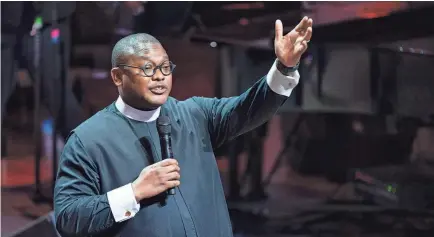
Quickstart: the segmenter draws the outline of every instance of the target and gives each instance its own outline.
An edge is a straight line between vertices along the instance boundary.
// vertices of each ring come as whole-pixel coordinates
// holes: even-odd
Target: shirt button
[[[126,211],[125,214],[126,218],[127,217],[131,216],[131,212],[130,211]]]

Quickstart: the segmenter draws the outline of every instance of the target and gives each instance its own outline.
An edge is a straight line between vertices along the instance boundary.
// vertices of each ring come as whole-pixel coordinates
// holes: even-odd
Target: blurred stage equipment
[[[421,119],[434,114],[434,109],[431,105],[434,101],[434,82],[430,79],[434,73],[434,59],[433,54],[426,50],[422,54],[408,48],[399,47],[395,50],[380,47],[368,49],[340,48],[335,46],[333,50],[326,48],[329,55],[325,69],[316,69],[310,74],[303,74],[305,89],[312,85],[312,89],[303,91],[303,100],[302,109],[307,113],[315,111],[326,113],[330,119],[326,120],[326,138],[313,138],[305,139],[301,150],[292,144],[298,136],[292,132],[287,135],[281,152],[276,159],[269,175],[264,181],[264,185],[269,184],[274,174],[281,165],[285,157],[290,157],[291,167],[304,174],[323,175],[332,180],[339,182],[345,182],[348,168],[363,167],[378,165],[398,164],[406,161],[410,155],[411,143],[416,127],[409,134],[402,131],[395,133],[388,131],[388,116],[394,116],[400,118],[410,118]],[[363,133],[355,132],[353,123],[357,117],[364,128]],[[301,123],[301,114],[294,128]],[[320,67],[319,58],[315,67]],[[396,128],[398,123],[389,125]],[[370,71],[362,72],[367,67]],[[351,112],[359,116],[351,116]],[[298,152],[293,153],[294,149]]]
[[[135,32],[146,32],[157,37],[181,37],[185,39],[189,39],[197,32],[207,32],[208,29],[235,23],[245,24],[249,24],[250,20],[256,17],[261,17],[268,14],[284,13],[285,11],[294,9],[299,7],[300,3],[296,2],[292,3],[275,3],[249,1],[240,3],[220,2],[193,2],[189,1],[185,2],[153,2],[149,2],[143,3],[144,11],[134,17]],[[259,18],[253,21],[261,21]]]
[[[62,38],[65,33],[60,31],[61,26],[60,22],[66,19],[73,13],[75,8],[68,5],[61,5],[61,3],[54,2],[43,5],[38,5],[41,3],[35,3],[37,14],[30,34],[34,39],[34,59],[33,63],[35,84],[34,89],[34,109],[34,129],[35,151],[35,191],[33,199],[36,202],[47,202],[52,204],[52,195],[57,174],[58,162],[58,137],[60,133],[60,128],[66,126],[66,96],[67,74],[68,66],[65,60],[65,42]],[[59,91],[60,96],[59,107],[53,106],[54,111],[51,111],[53,119],[52,140],[52,148],[51,157],[46,157],[52,161],[52,180],[50,186],[50,192],[47,197],[43,191],[43,186],[41,182],[41,164],[42,152],[40,107],[41,105],[42,71],[40,61],[45,49],[41,46],[42,40],[49,40],[46,38],[43,39],[42,30],[51,29],[49,35],[52,46],[54,49],[55,54],[59,56],[59,61],[53,57],[52,68],[52,73],[58,77],[53,80],[58,80],[61,88],[56,88],[57,83],[50,83],[50,91],[55,92]]]
[[[422,45],[415,47],[408,42],[398,40],[412,39],[416,37],[428,37],[434,35],[434,29],[428,23],[434,9],[433,5],[409,11],[401,10],[388,16],[371,19],[356,19],[351,21],[314,27],[314,36],[300,67],[300,73],[303,78],[292,96],[279,112],[281,114],[297,112],[310,113],[354,113],[368,115],[395,115],[415,117],[422,117],[434,113],[434,107],[430,106],[434,101],[434,82],[429,79],[433,73],[433,59],[429,49],[425,49]],[[273,16],[269,19],[264,15],[261,20],[249,19],[249,25],[233,24],[209,29],[205,32],[200,32],[192,37],[192,42],[214,43],[223,54],[239,55],[244,51],[246,56],[236,61],[227,59],[225,64],[230,66],[225,70],[235,75],[230,77],[222,76],[221,85],[231,93],[221,95],[225,96],[238,94],[252,84],[255,78],[266,73],[273,59],[273,40],[274,22],[277,16]],[[301,17],[299,10],[278,16],[284,23],[286,31],[291,30]],[[424,91],[418,97],[409,99],[410,94],[417,94],[418,89]],[[411,25],[420,25],[422,30],[415,31]],[[257,28],[269,30],[265,33]],[[280,158],[275,166],[279,168]],[[407,101],[413,101],[418,99],[410,105]],[[414,91],[409,94],[409,87]],[[264,182],[269,182],[270,176]],[[290,141],[290,134],[286,140]],[[343,172],[341,177],[346,177]],[[416,72],[412,68],[417,68]]]
[[[292,100],[285,105],[280,112],[306,111],[313,112],[351,113],[374,114],[379,113],[384,114],[385,106],[382,96],[389,96],[390,92],[385,91],[380,77],[392,77],[391,74],[398,73],[399,77],[408,67],[416,65],[423,75],[429,75],[430,50],[419,44],[417,40],[412,43],[411,39],[434,36],[434,29],[428,24],[434,5],[410,11],[402,11],[386,17],[371,19],[358,19],[347,22],[316,26],[314,27],[315,35],[312,39],[309,49],[300,68],[303,72],[303,79],[299,87],[298,101],[294,105]],[[190,39],[194,42],[212,44],[220,50],[232,51],[236,48],[240,48],[246,51],[261,51],[271,59],[273,49],[274,21],[278,17],[284,22],[286,31],[291,30],[301,17],[301,13],[295,10],[287,14],[260,17],[260,19],[249,19],[249,24],[243,25],[239,23],[210,28],[205,32],[198,32]],[[254,82],[243,80],[238,83],[243,86],[232,85],[239,92]],[[423,30],[414,30],[410,25],[420,25]],[[412,60],[413,56],[424,63],[417,63]],[[431,38],[426,38],[424,45],[429,44]],[[428,108],[425,113],[431,113],[434,109]],[[426,78],[418,77],[422,80],[426,82]],[[263,64],[267,58],[263,56]],[[427,99],[428,93],[423,93]],[[410,45],[415,43],[417,47]],[[386,83],[391,83],[389,79]]]
[[[145,32],[157,37],[177,37],[181,36],[187,32],[189,28],[198,23],[192,13],[193,2],[157,2],[149,1],[143,3],[143,11],[134,16],[134,33]]]
[[[289,152],[296,153],[291,155],[291,164],[298,172],[315,175],[322,174],[335,181],[346,182],[349,168],[378,166],[405,163],[411,150],[412,132],[399,131],[398,137],[387,129],[387,116],[396,116],[398,122],[403,118],[409,117],[417,120],[434,113],[434,87],[432,78],[434,67],[432,56],[434,29],[430,24],[434,5],[409,10],[405,9],[390,12],[385,16],[380,16],[367,19],[357,16],[342,22],[336,21],[332,24],[315,24],[313,37],[300,66],[301,81],[291,97],[279,112],[280,115],[300,113],[286,137],[285,143],[270,173],[265,178],[260,189],[264,190]],[[236,23],[209,28],[204,32],[198,32],[191,38],[192,42],[207,44],[219,50],[221,59],[221,96],[232,96],[240,93],[253,84],[255,79],[266,74],[273,61],[274,21],[280,18],[285,26],[285,33],[292,29],[304,14],[298,8],[283,14],[242,19]],[[309,115],[319,113],[324,117],[324,138],[300,138],[298,133],[303,122],[309,124]],[[237,149],[229,149],[230,175],[229,198],[233,195],[237,201],[241,187],[238,181],[237,166]],[[364,204],[360,204],[357,213],[370,212]],[[309,14],[315,19],[315,6],[309,6]],[[407,100],[411,94],[416,94],[423,91],[416,99]],[[343,207],[342,212],[347,212],[353,207]],[[381,208],[374,207],[374,212],[385,211]],[[238,210],[235,205],[231,212],[246,212]],[[336,206],[329,213],[336,214]],[[240,146],[234,142],[231,146]],[[410,86],[412,93],[408,91]]]
[[[16,232],[9,235],[6,237],[32,237],[36,236],[43,237],[61,237],[59,233],[57,231],[55,227],[55,221],[54,214],[55,213],[51,212],[50,213],[37,219],[21,229]]]
[[[380,166],[355,169],[349,172],[349,179],[354,182],[356,191],[366,200],[385,207],[418,210],[434,210],[434,150],[432,145],[434,141],[434,126],[431,120],[427,124],[419,126],[412,144],[411,158],[401,165],[389,166]]]
[[[33,44],[34,42],[34,56],[33,60],[34,74],[34,123],[33,121],[34,128],[34,132],[35,152],[35,156],[34,160],[35,164],[35,193],[34,199],[37,201],[42,201],[43,197],[41,189],[41,173],[40,175],[42,151],[41,136],[40,126],[41,122],[40,114],[41,96],[41,72],[40,68],[41,40],[41,30],[43,22],[42,17],[38,16],[35,19],[35,20],[31,30],[30,35],[34,37]]]
[[[379,167],[354,170],[351,175],[354,183],[356,193],[363,197],[365,201],[369,201],[378,205],[389,208],[393,208],[405,210],[420,210],[418,211],[434,210],[434,176],[433,172],[434,168],[423,164],[406,164],[408,165]]]
[[[7,156],[7,136],[3,125],[6,112],[7,112],[7,102],[9,98],[10,91],[15,85],[15,81],[14,79],[16,66],[15,57],[16,46],[19,42],[16,38],[16,33],[21,23],[22,9],[23,7],[21,2],[3,2],[1,4],[1,73],[1,121],[2,125],[1,136],[1,152],[2,158]]]

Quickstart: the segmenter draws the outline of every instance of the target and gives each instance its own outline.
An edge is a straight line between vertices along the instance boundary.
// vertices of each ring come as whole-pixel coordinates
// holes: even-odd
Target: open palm
[[[313,20],[305,16],[298,25],[291,31],[287,34],[283,36],[283,25],[281,21],[277,20],[275,24],[275,44],[274,44],[276,56],[281,63],[288,67],[292,67],[296,65],[299,61],[302,55],[306,50],[309,42],[312,36],[312,28]]]

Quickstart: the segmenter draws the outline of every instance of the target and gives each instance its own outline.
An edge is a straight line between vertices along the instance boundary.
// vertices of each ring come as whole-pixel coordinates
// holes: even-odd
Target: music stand
[[[65,107],[66,99],[65,95],[66,85],[66,67],[63,55],[64,55],[64,43],[61,39],[62,35],[58,27],[56,2],[52,4],[52,16],[53,16],[51,24],[52,29],[50,33],[53,46],[60,57],[59,61],[55,60],[53,61],[54,68],[54,72],[58,72],[57,74],[61,83],[60,94],[60,105],[58,111],[53,111],[52,150],[52,172],[51,189],[54,193],[54,187],[57,174],[58,163],[57,138],[60,126],[64,126],[65,114]],[[52,197],[45,197],[42,191],[41,176],[41,163],[42,151],[41,146],[40,115],[41,93],[40,94],[41,86],[41,71],[39,61],[40,63],[41,44],[40,40],[41,36],[41,31],[37,28],[34,41],[35,53],[34,58],[35,96],[34,101],[35,105],[34,118],[35,163],[35,191],[33,201],[37,203],[45,202],[53,205],[53,201]],[[52,88],[53,92],[57,88]]]

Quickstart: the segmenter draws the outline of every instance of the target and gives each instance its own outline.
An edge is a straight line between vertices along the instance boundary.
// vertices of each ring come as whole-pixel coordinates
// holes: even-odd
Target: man
[[[117,101],[87,120],[72,132],[62,153],[55,191],[54,207],[57,228],[62,236],[147,236],[151,237],[188,236],[208,237],[233,235],[224,194],[213,150],[225,142],[258,126],[271,118],[290,95],[299,78],[296,68],[301,55],[306,49],[312,34],[312,20],[305,17],[291,32],[284,36],[281,20],[276,21],[275,51],[277,59],[267,75],[240,96],[220,99],[195,97],[181,102],[169,96],[172,83],[172,74],[174,67],[161,44],[152,36],[145,34],[134,34],[120,40],[113,49],[111,75],[120,95]],[[161,160],[160,145],[155,121],[161,114],[168,116],[171,120],[173,159]],[[168,188],[175,188],[176,195],[165,195]]]

